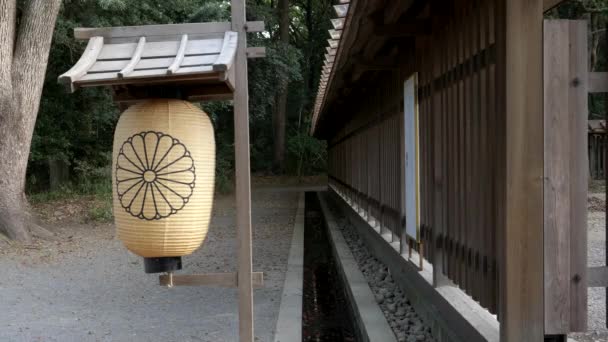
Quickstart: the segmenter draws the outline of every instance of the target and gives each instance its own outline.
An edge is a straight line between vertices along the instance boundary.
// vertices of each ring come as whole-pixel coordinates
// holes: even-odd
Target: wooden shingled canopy
[[[79,60],[71,69],[59,77],[59,82],[65,84],[71,92],[80,87],[103,86],[113,86],[115,102],[125,104],[135,102],[169,92],[176,93],[185,100],[196,101],[231,98],[235,88],[235,76],[234,63],[237,45],[238,33],[231,30],[231,23],[196,23],[188,24],[154,25],[99,28],[75,28],[75,39],[88,40],[87,46]],[[247,22],[247,32],[258,32],[264,29],[264,22]],[[247,53],[255,57],[255,49]]]

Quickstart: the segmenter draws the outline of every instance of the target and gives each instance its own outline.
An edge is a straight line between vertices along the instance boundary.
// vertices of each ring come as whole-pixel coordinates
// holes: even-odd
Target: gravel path
[[[141,258],[129,253],[115,237],[113,225],[93,225],[61,220],[49,228],[58,234],[58,241],[40,241],[29,247],[10,246],[0,247],[0,303],[1,341],[215,341],[237,341],[238,321],[236,290],[195,287],[188,287],[168,289],[158,286],[157,276],[144,274]],[[265,272],[265,288],[255,291],[256,341],[272,341],[279,308],[298,197],[298,192],[275,191],[253,192],[254,270]],[[236,240],[234,198],[221,197],[216,200],[209,234],[203,247],[184,259],[184,273],[223,272],[236,270]]]
[[[407,298],[392,278],[387,267],[370,253],[364,243],[359,237],[351,223],[339,213],[334,211],[336,222],[352,252],[360,268],[368,282],[373,293],[396,337],[399,342],[434,341],[429,328],[425,326],[423,322],[417,314]]]
[[[605,194],[590,194],[588,204],[589,208],[588,217],[588,266],[604,266],[606,249],[605,240]],[[602,288],[588,288],[588,332],[580,334],[571,334],[570,337],[577,341],[583,342],[600,341],[608,341],[608,330],[606,327],[606,290]]]

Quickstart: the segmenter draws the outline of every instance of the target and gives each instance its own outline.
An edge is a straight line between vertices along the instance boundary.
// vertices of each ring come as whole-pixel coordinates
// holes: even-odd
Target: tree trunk
[[[284,173],[285,169],[285,142],[286,116],[288,89],[288,81],[286,75],[280,82],[278,86],[278,92],[275,99],[275,109],[273,113],[274,143],[274,166],[275,172]],[[279,0],[277,9],[279,20],[279,41],[285,45],[289,44],[289,0]]]
[[[34,126],[36,121],[55,21],[61,4],[61,0],[33,0],[26,3],[19,25],[16,27],[15,18],[16,8],[14,0],[0,0],[0,161],[0,226],[0,230],[10,238],[26,242],[31,241],[32,232],[42,231],[33,221],[29,213],[29,206],[24,193],[26,172]]]

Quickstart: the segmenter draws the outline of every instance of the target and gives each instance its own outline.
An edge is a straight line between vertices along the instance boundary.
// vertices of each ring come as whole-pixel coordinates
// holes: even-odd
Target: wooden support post
[[[569,32],[570,26],[568,20],[546,20],[544,28],[544,89],[545,128],[544,132],[545,146],[545,172],[544,235],[545,247],[544,251],[545,295],[545,329],[548,334],[561,334],[569,332],[570,308],[569,298],[570,292],[570,217],[571,199],[570,176],[570,146],[575,142],[571,140],[568,102],[569,104],[569,53],[570,47]]]
[[[545,78],[545,204],[545,222],[544,227],[545,253],[545,334],[564,335],[572,331],[585,331],[587,316],[587,197],[588,160],[587,156],[588,80],[587,21],[547,20],[545,24],[544,58]]]
[[[246,0],[231,0],[232,30],[238,33],[238,39],[235,62],[234,123],[236,183],[236,220],[238,243],[238,286],[239,308],[239,332],[240,342],[253,342],[254,338],[253,315],[252,266],[251,201],[250,178],[249,120],[248,101],[247,57],[246,52],[247,47],[246,24]]]
[[[197,274],[175,275],[171,273],[165,274],[159,276],[159,285],[168,287],[179,286],[197,286],[220,287],[234,288],[238,287],[238,274],[233,272],[227,273],[217,273]],[[263,287],[263,272],[252,272],[252,287],[259,288]]]
[[[498,203],[503,202],[504,220],[499,238],[501,263],[499,316],[501,341],[540,341],[544,340],[543,212],[543,72],[543,0],[498,0],[496,9],[497,31],[498,104],[500,131],[498,136],[503,139],[497,152],[504,156],[503,163],[498,163],[505,178],[504,188],[498,190]]]

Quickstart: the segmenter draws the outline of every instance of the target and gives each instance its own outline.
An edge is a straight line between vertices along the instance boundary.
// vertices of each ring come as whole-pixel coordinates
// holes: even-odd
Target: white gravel
[[[34,249],[13,246],[0,248],[0,323],[0,341],[57,341],[61,342],[116,341],[210,341],[217,342],[238,340],[237,290],[199,287],[177,287],[169,289],[158,286],[158,276],[144,274],[141,258],[129,253],[115,237],[113,225],[96,225],[61,222],[50,228],[58,233],[59,241],[39,243]],[[265,271],[265,288],[255,291],[255,323],[256,341],[272,341],[279,308],[297,203],[298,192],[253,192],[254,271]],[[223,272],[236,270],[236,248],[233,197],[222,197],[216,200],[210,232],[203,247],[184,259],[184,273]]]
[[[368,250],[364,243],[359,237],[351,223],[337,212],[336,215],[337,225],[341,231],[370,287],[387,320],[399,342],[434,341],[429,328],[425,325],[414,309],[405,295],[393,280],[387,267],[373,256]]]
[[[603,288],[588,288],[588,333],[583,333],[571,334],[570,337],[577,341],[608,341],[608,330],[606,326],[606,290]],[[603,266],[606,264],[605,259],[606,251],[605,236],[606,220],[604,211],[588,211],[588,267]],[[605,194],[590,194],[590,196],[605,201]]]

